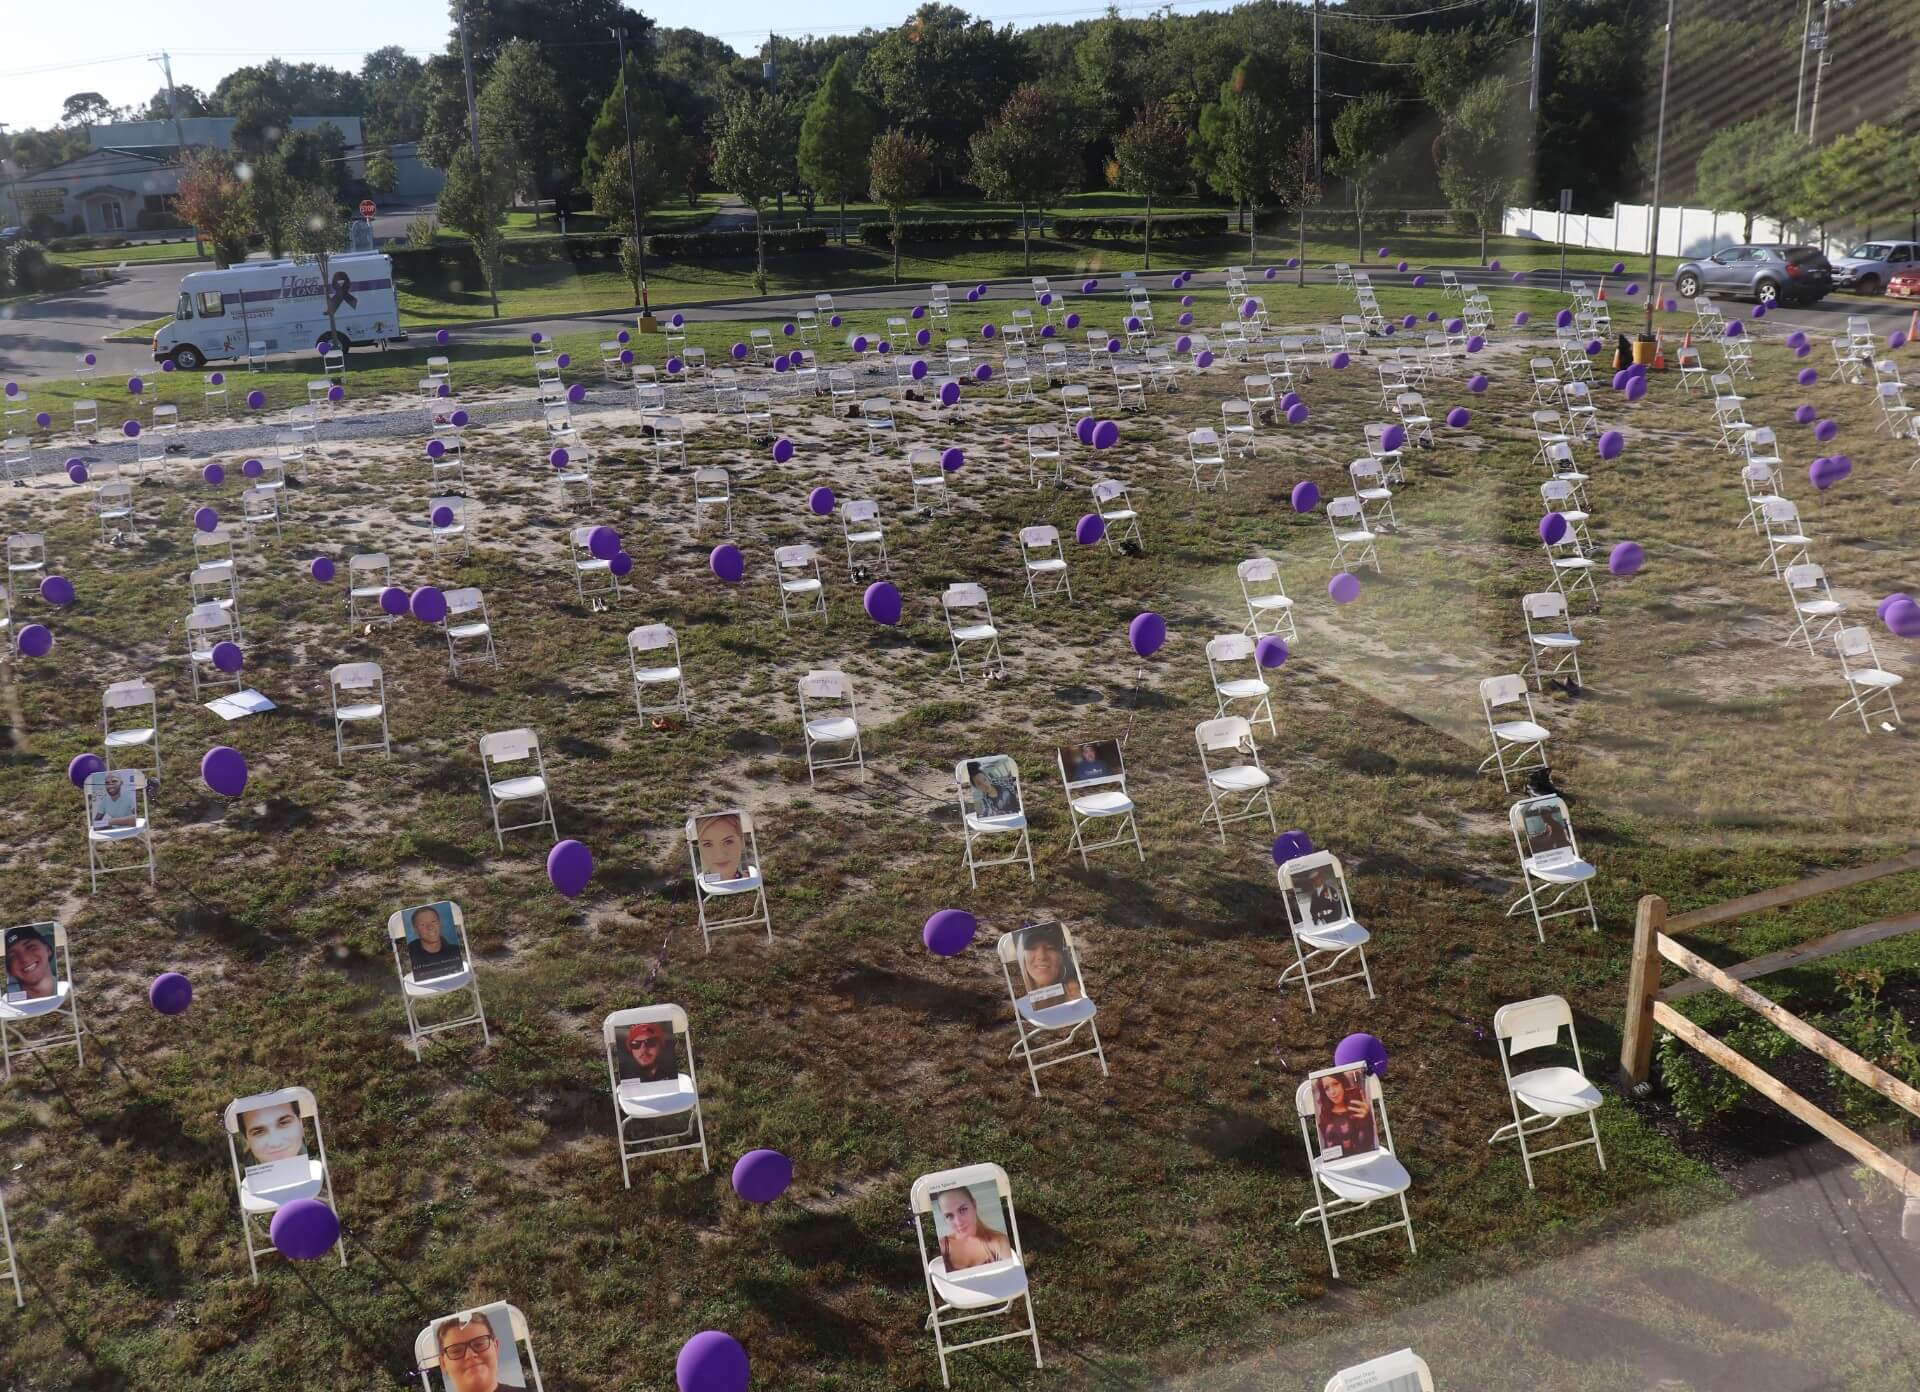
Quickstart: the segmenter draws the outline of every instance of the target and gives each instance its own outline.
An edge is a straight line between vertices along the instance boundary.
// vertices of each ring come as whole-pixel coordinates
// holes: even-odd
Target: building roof
[[[174,160],[147,152],[114,148],[96,148],[46,168],[18,175],[15,181],[22,185],[63,180],[78,174],[93,174],[101,176],[146,172],[173,167]]]

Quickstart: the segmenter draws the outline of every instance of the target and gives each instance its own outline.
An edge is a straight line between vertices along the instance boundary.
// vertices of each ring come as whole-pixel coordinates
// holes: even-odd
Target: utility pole
[[[481,161],[475,87],[468,36],[465,6],[461,5],[458,10],[459,33],[465,92],[469,121],[470,147],[475,167],[475,178],[486,177]],[[489,283],[489,288],[493,317],[500,317],[497,290]],[[536,189],[536,216],[538,206]]]
[[[1312,111],[1314,167],[1317,179],[1322,167],[1320,104],[1320,0],[1314,0],[1312,22],[1312,82],[1313,86]]]
[[[1803,31],[1799,57],[1796,102],[1792,132],[1797,135],[1800,131],[1806,87],[1806,63],[1811,35],[1811,19],[1813,8],[1813,0],[1806,0],[1803,22]]]
[[[1532,36],[1531,62],[1528,107],[1529,111],[1538,111],[1544,0],[1534,0],[1534,20]]]
[[[1650,211],[1648,291],[1645,314],[1645,338],[1652,338],[1655,302],[1658,298],[1658,242],[1665,119],[1670,71],[1675,0],[1668,0],[1665,32],[1652,194]]]
[[[650,316],[644,254],[644,238],[638,194],[635,150],[631,123],[630,88],[626,81],[624,38],[624,26],[614,26],[612,31],[616,39],[619,58],[620,84],[623,102],[623,115],[632,215],[643,316]]]
[[[168,106],[176,138],[177,160],[184,166],[186,146],[174,83],[171,75],[170,55],[163,50],[157,57],[150,58],[162,67],[166,85]],[[199,230],[195,229],[195,257],[204,256],[204,247]]]
[[[1807,118],[1807,140],[1809,145],[1814,144],[1823,75],[1831,60],[1832,30],[1831,23],[1833,0],[1823,0],[1822,21],[1817,37],[1809,36],[1816,47],[1813,87]]]

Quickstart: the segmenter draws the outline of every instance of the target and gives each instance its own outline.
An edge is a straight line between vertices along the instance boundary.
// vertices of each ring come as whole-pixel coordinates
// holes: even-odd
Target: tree
[[[417,141],[423,133],[426,113],[426,69],[423,63],[398,46],[387,46],[367,54],[362,62],[359,78],[365,97],[363,136],[369,146]]]
[[[432,167],[445,171],[459,149],[471,146],[469,114],[465,99],[463,71],[458,56],[442,54],[428,60],[422,88],[423,121],[417,147],[418,156]]]
[[[896,127],[877,137],[870,148],[867,160],[870,173],[870,197],[887,208],[891,225],[893,256],[893,278],[898,283],[900,276],[901,217],[906,208],[923,193],[931,176],[933,155],[926,142]]]
[[[209,114],[205,94],[189,84],[175,84],[170,104],[168,89],[163,86],[152,95],[144,108],[138,112],[138,119],[153,121],[169,121],[177,113],[181,119]]]
[[[1786,120],[1778,116],[1762,116],[1724,129],[1710,139],[1702,149],[1695,166],[1695,196],[1716,213],[1739,213],[1745,222],[1742,241],[1752,241],[1755,216],[1765,216],[1778,220],[1785,214],[1791,176],[1797,171],[1805,151],[1802,142],[1791,134]]]
[[[1314,133],[1310,127],[1303,127],[1285,148],[1275,171],[1273,190],[1279,202],[1296,216],[1299,229],[1299,251],[1297,257],[1297,285],[1305,286],[1306,213],[1309,208],[1318,204],[1323,195],[1316,155]]]
[[[1838,137],[1823,149],[1806,182],[1819,191],[1820,221],[1852,228],[1857,236],[1871,236],[1874,222],[1898,216],[1904,221],[1914,207],[1912,161],[1920,152],[1920,141],[1882,125],[1864,122],[1848,133]]]
[[[1066,104],[1035,85],[1016,89],[1000,112],[969,142],[971,162],[968,178],[994,200],[1017,203],[1021,209],[1023,253],[1026,268],[1031,269],[1029,209],[1047,206],[1056,196],[1077,186],[1081,163],[1073,113]]]
[[[224,268],[246,259],[249,241],[256,231],[253,203],[247,184],[236,175],[232,155],[218,149],[196,148],[185,153],[178,181],[177,210],[198,233],[212,244],[217,265]]]
[[[621,151],[602,161],[592,192],[594,210],[607,220],[608,229],[620,238],[618,256],[632,287],[634,303],[641,302],[642,261],[640,240],[645,228],[635,223],[636,214],[643,221],[648,211],[665,201],[672,186],[652,145],[645,139],[636,139],[633,149],[633,181],[629,182],[627,158]]]
[[[112,121],[117,112],[100,92],[81,92],[69,96],[63,104],[61,121],[63,125],[70,127],[87,127],[93,124]]]
[[[858,82],[892,124],[927,143],[939,174],[957,173],[966,159],[969,141],[1030,70],[1026,46],[1010,24],[996,30],[988,20],[976,20],[952,5],[925,2],[905,23],[879,37],[861,67]]]
[[[1146,209],[1143,269],[1151,269],[1151,221],[1155,197],[1165,200],[1184,190],[1190,181],[1189,130],[1169,103],[1157,102],[1143,109],[1135,121],[1116,139],[1114,148],[1119,186],[1145,197]]]
[[[1332,123],[1336,152],[1327,162],[1328,170],[1350,183],[1355,214],[1357,245],[1364,256],[1364,215],[1396,138],[1392,98],[1384,92],[1375,91],[1342,107]]]
[[[786,177],[792,163],[792,151],[785,146],[791,129],[784,100],[771,92],[749,91],[735,94],[722,109],[713,132],[714,148],[713,175],[721,187],[737,194],[754,212],[757,261],[755,279],[757,294],[766,295],[764,210],[766,203],[788,187]]]
[[[577,170],[576,147],[565,144],[566,124],[556,118],[563,101],[557,81],[538,44],[517,38],[502,46],[476,101],[483,155],[503,170],[511,187],[534,194],[536,223],[539,197],[562,198],[571,189]]]
[[[1283,139],[1281,109],[1268,95],[1272,88],[1266,63],[1250,54],[1221,88],[1219,99],[1202,110],[1198,130],[1210,188],[1250,210],[1249,229],[1250,254],[1257,256],[1258,211],[1262,199],[1274,183]]]
[[[342,299],[334,290],[330,263],[332,255],[343,247],[346,238],[345,221],[339,205],[330,190],[318,184],[308,184],[295,190],[286,201],[287,241],[300,257],[311,260],[317,265],[324,296],[324,308],[332,341],[344,351],[346,344],[337,327],[337,312]]]
[[[868,183],[867,156],[873,141],[875,125],[873,114],[852,83],[853,59],[844,54],[834,60],[811,100],[801,126],[798,150],[799,171],[803,180],[820,194],[840,203],[839,240],[846,244],[845,205],[849,197],[857,195]]]
[[[511,203],[512,189],[503,169],[491,160],[476,159],[471,150],[463,147],[454,153],[445,171],[446,180],[437,205],[442,222],[467,236],[493,299],[494,317],[498,317],[498,285],[501,271],[504,234],[501,224]]]
[[[399,177],[397,166],[390,153],[383,148],[375,151],[366,158],[364,180],[368,188],[377,193],[385,194],[391,193],[398,183]]]
[[[1511,96],[1512,89],[1504,76],[1489,77],[1469,86],[1445,119],[1441,137],[1440,180],[1451,208],[1472,216],[1479,229],[1481,263],[1486,264],[1488,227],[1500,227],[1507,207],[1524,189],[1520,172],[1525,163],[1524,124]]]

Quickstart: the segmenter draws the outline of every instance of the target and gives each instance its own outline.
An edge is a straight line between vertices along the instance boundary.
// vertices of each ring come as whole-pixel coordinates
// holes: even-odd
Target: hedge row
[[[503,243],[503,263],[508,267],[547,264],[604,261],[617,256],[621,238],[612,234],[560,236],[556,235],[510,239]],[[751,231],[651,235],[646,238],[647,254],[664,258],[693,260],[755,254],[755,234]],[[423,247],[406,246],[389,248],[396,272],[415,275],[444,271],[477,278],[480,269],[469,244],[462,241]],[[769,254],[804,250],[825,246],[826,228],[770,228],[765,236]]]
[[[1050,224],[1054,239],[1065,241],[1120,240],[1140,241],[1146,231],[1146,219],[1142,217],[1079,216],[1054,218]],[[1153,237],[1171,240],[1219,237],[1229,233],[1229,218],[1224,214],[1184,214],[1154,217],[1153,222]]]
[[[1019,220],[1003,218],[960,218],[956,219],[915,219],[903,221],[901,227],[902,244],[951,241],[1011,239],[1019,234]],[[892,244],[892,224],[885,221],[864,221],[859,226],[859,238],[865,245],[889,249]],[[1040,222],[1036,217],[1033,230],[1040,231]]]
[[[668,259],[689,260],[756,255],[757,234],[751,229],[737,231],[656,234],[646,237],[645,248],[648,254]],[[824,227],[768,228],[765,234],[765,247],[768,254],[787,254],[825,247],[829,230]]]

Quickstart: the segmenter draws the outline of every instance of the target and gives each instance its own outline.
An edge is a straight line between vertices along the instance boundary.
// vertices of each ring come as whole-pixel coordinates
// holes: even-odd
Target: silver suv
[[[1710,256],[1683,261],[1674,271],[1677,292],[1688,300],[1700,294],[1751,298],[1763,304],[1804,304],[1818,301],[1833,289],[1833,273],[1825,255],[1813,247],[1801,245],[1749,244],[1726,247]]]
[[[1920,262],[1920,244],[1906,241],[1879,241],[1862,243],[1832,262],[1836,288],[1855,290],[1862,294],[1876,295],[1882,292],[1894,274],[1912,269]]]

